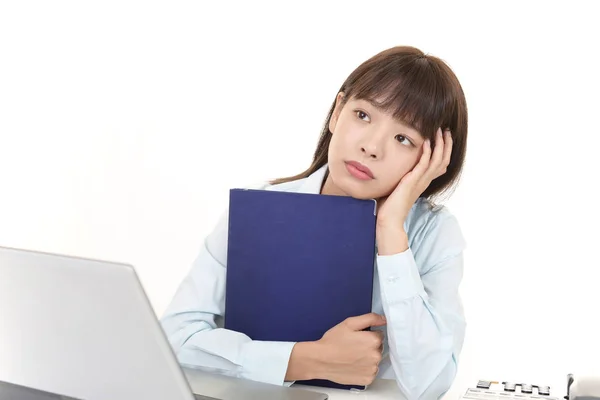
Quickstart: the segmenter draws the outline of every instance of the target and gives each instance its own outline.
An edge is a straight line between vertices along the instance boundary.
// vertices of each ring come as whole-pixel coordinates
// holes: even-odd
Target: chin
[[[370,200],[371,199],[376,199],[380,197],[379,192],[372,187],[374,181],[360,181],[351,176],[336,177],[332,173],[332,179],[337,188],[346,195],[358,199]]]
[[[353,189],[349,188],[351,189],[345,190],[343,191],[349,194],[348,195],[354,198],[359,199],[368,200],[372,199],[376,199],[379,197],[373,195],[372,192],[367,191],[358,189]]]

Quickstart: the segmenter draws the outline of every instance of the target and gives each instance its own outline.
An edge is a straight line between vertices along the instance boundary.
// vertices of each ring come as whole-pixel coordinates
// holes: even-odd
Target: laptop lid
[[[177,399],[192,400],[193,395],[150,305],[133,268],[128,265],[0,247],[0,364],[0,381],[85,400]]]

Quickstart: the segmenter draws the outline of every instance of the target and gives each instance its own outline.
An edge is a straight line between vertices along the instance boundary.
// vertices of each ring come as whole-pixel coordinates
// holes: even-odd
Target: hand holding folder
[[[383,333],[379,331],[365,331],[371,327],[382,326],[386,324],[385,318],[377,314],[371,313],[360,316],[349,318],[328,331],[319,341],[322,347],[322,359],[327,360],[325,364],[327,379],[343,384],[353,384],[368,385],[374,380],[378,372],[378,365],[382,357]]]

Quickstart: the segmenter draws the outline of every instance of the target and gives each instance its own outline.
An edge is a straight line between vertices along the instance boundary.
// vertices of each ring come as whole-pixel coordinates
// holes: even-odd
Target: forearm
[[[404,305],[396,305],[384,308],[388,318],[388,342],[391,362],[394,370],[397,382],[406,398],[410,400],[437,398],[451,386],[456,370],[456,364],[454,354],[454,338],[452,332],[444,326],[444,322],[431,313],[428,309],[428,305],[420,304],[421,300],[414,298],[406,300]]]
[[[241,333],[220,328],[214,329],[204,324],[191,324],[183,327],[169,336],[173,344],[179,341],[179,345],[174,346],[177,357],[181,364],[190,366],[212,372],[278,385],[285,385],[285,376],[294,343],[284,342],[255,341]],[[185,341],[178,340],[181,337],[188,337]]]
[[[378,256],[379,279],[382,292],[382,303],[388,322],[388,339],[391,360],[398,384],[407,399],[417,399],[436,398],[449,388],[452,383],[456,369],[456,359],[461,346],[464,333],[464,322],[455,297],[447,297],[447,305],[431,301],[425,290],[411,251],[407,251],[391,256]]]
[[[195,285],[196,281],[206,285],[210,280],[206,273],[196,279],[191,275],[185,279],[165,314],[161,319],[162,326],[180,363],[211,372],[280,385],[285,384],[284,380],[294,342],[276,342],[254,341],[244,334],[217,327],[216,316],[222,314],[219,299],[206,298],[206,287]],[[219,265],[214,265],[214,270],[219,274],[225,270]],[[211,282],[224,281],[224,277],[214,277]]]
[[[319,356],[318,346],[316,342],[299,342],[301,343],[296,343],[292,350],[285,378],[286,381],[292,381],[318,379],[323,378],[323,374]]]
[[[404,229],[401,227],[378,226],[376,234],[377,242],[378,254],[384,256],[402,253],[409,248],[408,236]]]

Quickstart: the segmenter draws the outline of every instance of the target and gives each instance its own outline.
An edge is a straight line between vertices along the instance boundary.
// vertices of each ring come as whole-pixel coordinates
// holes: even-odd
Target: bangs
[[[452,115],[455,115],[453,104],[456,97],[444,71],[424,57],[412,57],[408,59],[393,59],[375,66],[365,65],[365,69],[349,87],[347,94],[349,98],[361,99],[369,102],[381,110],[392,115],[396,119],[420,132],[424,138],[432,138],[439,127],[453,129]]]

